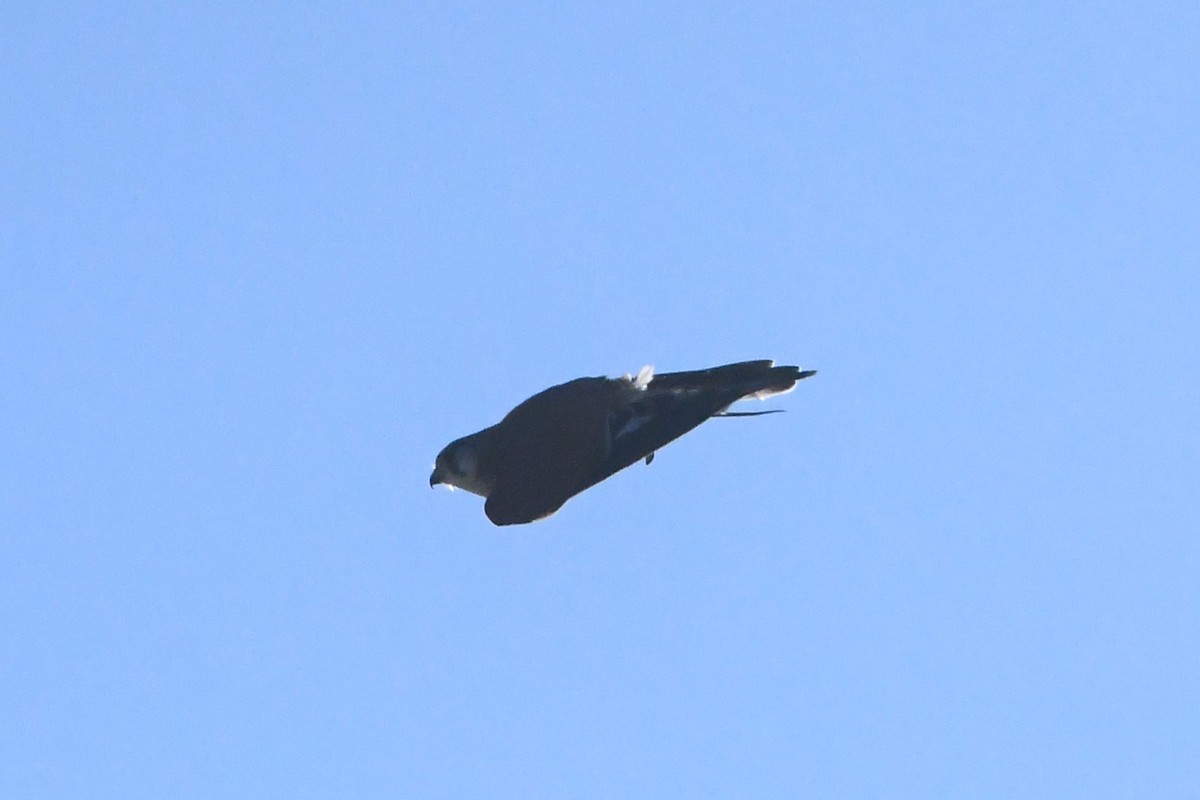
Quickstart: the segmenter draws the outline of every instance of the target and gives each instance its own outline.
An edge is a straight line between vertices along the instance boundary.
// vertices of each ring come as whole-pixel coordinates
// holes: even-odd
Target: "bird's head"
[[[448,445],[438,454],[433,471],[430,477],[430,486],[447,485],[453,488],[459,488],[480,496],[487,497],[491,488],[479,473],[479,434],[473,434],[454,441]]]

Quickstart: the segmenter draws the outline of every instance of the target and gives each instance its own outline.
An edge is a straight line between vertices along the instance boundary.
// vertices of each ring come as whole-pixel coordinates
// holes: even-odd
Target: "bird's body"
[[[747,397],[764,397],[790,391],[798,381],[815,373],[765,360],[736,363],[704,370],[657,375],[647,366],[637,376],[581,378],[546,389],[518,405],[497,424],[451,443],[439,454],[430,484],[444,483],[484,496],[486,516],[496,525],[522,524],[551,516],[568,499],[641,459],[649,463],[655,451],[713,416],[723,415],[730,404]]]

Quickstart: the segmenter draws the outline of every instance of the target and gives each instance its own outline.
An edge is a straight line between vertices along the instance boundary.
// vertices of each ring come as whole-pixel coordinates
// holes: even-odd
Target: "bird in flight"
[[[793,366],[775,366],[773,360],[754,360],[699,370],[655,375],[651,366],[644,367],[636,376],[579,378],[547,389],[520,403],[497,424],[451,442],[438,454],[429,485],[445,484],[485,497],[485,514],[494,525],[524,524],[545,518],[556,512],[567,500],[641,459],[649,465],[657,450],[714,416],[755,416],[775,411],[731,412],[727,410],[736,400],[762,398],[791,391],[798,381],[816,373]]]

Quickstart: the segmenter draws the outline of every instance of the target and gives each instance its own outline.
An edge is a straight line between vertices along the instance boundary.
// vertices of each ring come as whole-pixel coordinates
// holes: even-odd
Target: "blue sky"
[[[1006,3],[910,5],[516,4],[25,4],[3,12],[0,137],[0,510],[0,795],[43,798],[386,797],[1179,797],[1200,795],[1200,424],[1200,168],[1199,11],[1185,4]],[[488,425],[532,392],[576,376],[687,369],[764,356],[821,370],[794,393],[768,402],[788,414],[712,422],[528,527],[492,528],[477,497],[428,489],[431,460],[447,441]]]

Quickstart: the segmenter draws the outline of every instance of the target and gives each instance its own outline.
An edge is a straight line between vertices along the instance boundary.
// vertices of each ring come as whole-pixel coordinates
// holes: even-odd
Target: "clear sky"
[[[0,47],[0,795],[7,798],[1135,798],[1200,797],[1200,6],[1182,3],[1004,3],[959,4],[19,3],[2,12]],[[490,424],[533,391],[577,376],[691,369],[757,357],[821,370],[792,394],[766,402],[788,414],[712,422],[528,527],[493,528],[476,497],[427,487],[432,458],[447,441]]]

